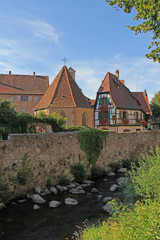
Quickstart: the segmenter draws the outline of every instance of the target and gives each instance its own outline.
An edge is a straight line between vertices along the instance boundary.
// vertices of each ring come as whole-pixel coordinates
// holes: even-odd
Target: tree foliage
[[[156,93],[155,94],[151,101],[151,107],[152,113],[154,118],[156,118],[160,117],[160,91],[159,91]]]
[[[157,61],[160,62],[160,40],[159,42],[160,36],[160,0],[106,0],[107,3],[111,6],[116,6],[120,8],[122,8],[125,13],[131,13],[132,9],[134,9],[137,11],[137,15],[132,19],[136,20],[140,20],[141,23],[135,26],[131,26],[127,25],[128,28],[135,31],[135,34],[143,32],[145,33],[148,32],[152,32],[153,34],[153,40],[148,48],[151,49],[152,47],[154,48],[150,53],[146,54],[146,58],[153,59],[153,61]]]

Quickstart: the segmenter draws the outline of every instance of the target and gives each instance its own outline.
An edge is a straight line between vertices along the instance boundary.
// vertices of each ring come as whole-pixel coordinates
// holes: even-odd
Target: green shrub
[[[52,186],[51,178],[48,178],[46,182],[46,187],[49,188]]]
[[[133,191],[135,194],[135,198],[142,199],[149,197],[154,198],[158,196],[159,198],[160,194],[159,188],[160,178],[160,148],[156,146],[155,152],[151,149],[149,154],[145,155],[142,155],[138,162],[139,166],[140,167],[134,166],[132,166],[132,169],[128,172],[130,179],[130,184],[126,185],[125,192],[126,196],[128,196],[128,192]]]
[[[107,173],[106,172],[103,168],[96,166],[95,166],[91,168],[91,178],[94,178],[92,179],[97,178],[103,176]]]
[[[149,201],[151,202],[143,203],[137,202],[133,210],[127,209],[121,206],[122,209],[119,208],[118,211],[119,215],[116,214],[111,217],[107,222],[103,222],[103,224],[98,226],[93,226],[90,228],[84,230],[79,239],[84,240],[124,240],[143,240],[160,239],[160,201]]]
[[[63,129],[64,132],[73,131],[79,131],[87,129],[89,129],[89,127],[83,126],[64,126]]]
[[[86,178],[87,176],[85,168],[82,163],[78,162],[80,163],[74,164],[76,165],[71,166],[71,175],[72,173],[75,179],[75,181],[79,182],[77,183],[82,183]]]
[[[114,172],[117,172],[121,167],[121,163],[119,162],[113,162],[108,165],[108,166],[112,168],[110,169]]]
[[[131,170],[131,166],[133,162],[133,160],[129,159],[124,159],[126,160],[122,160],[122,167],[127,169],[130,170]]]
[[[6,195],[8,189],[8,185],[7,184],[3,182],[2,177],[2,171],[0,168],[0,202],[4,201],[4,199],[5,201],[7,196]]]
[[[104,142],[106,138],[107,134],[108,133],[97,129],[91,129],[93,128],[89,129],[88,129],[80,131],[77,133],[77,137],[80,144],[81,149],[85,152],[85,155],[89,165],[92,164],[92,166],[96,165],[96,163],[101,153],[102,147],[103,149]]]
[[[62,186],[65,186],[70,184],[71,182],[70,178],[68,177],[70,176],[65,175],[61,175],[63,176],[60,176],[59,180],[59,184]]]
[[[23,158],[22,165],[21,169],[18,171],[17,175],[19,184],[24,185],[29,181],[29,177],[31,176],[31,169],[29,167],[29,163],[30,159],[28,159],[28,153],[25,153]]]

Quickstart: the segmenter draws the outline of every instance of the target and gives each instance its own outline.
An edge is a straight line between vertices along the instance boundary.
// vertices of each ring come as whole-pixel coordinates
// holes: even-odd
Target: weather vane
[[[64,62],[64,66],[67,60],[67,58],[65,56],[64,59],[61,60]]]

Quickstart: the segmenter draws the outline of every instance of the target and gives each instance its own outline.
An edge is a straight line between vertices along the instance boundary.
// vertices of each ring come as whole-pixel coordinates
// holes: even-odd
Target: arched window
[[[88,117],[86,112],[84,112],[82,116],[82,126],[88,126]]]
[[[64,111],[63,111],[59,114],[64,118],[66,118],[66,115]]]

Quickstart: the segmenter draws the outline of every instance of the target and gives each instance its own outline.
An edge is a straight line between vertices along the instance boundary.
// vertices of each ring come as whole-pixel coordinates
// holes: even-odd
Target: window
[[[87,117],[87,113],[85,111],[82,116],[82,126],[87,126],[88,124]]]
[[[66,118],[66,115],[64,111],[63,111],[59,114],[64,118]]]
[[[134,117],[137,121],[138,117],[138,112],[135,112],[134,115]]]
[[[128,112],[127,111],[123,111],[123,119],[126,118],[128,118]]]
[[[32,96],[29,96],[28,99],[28,101],[32,101]]]
[[[17,97],[17,101],[20,101],[21,99],[19,95]]]
[[[34,102],[38,102],[39,100],[39,98],[38,97],[34,97]]]
[[[21,109],[22,112],[26,112],[26,109]]]
[[[102,99],[101,97],[101,104],[102,106],[107,105],[107,98],[103,97]]]
[[[21,101],[28,101],[28,96],[21,96]]]
[[[12,102],[14,102],[14,97],[12,95],[10,98],[11,103]]]

